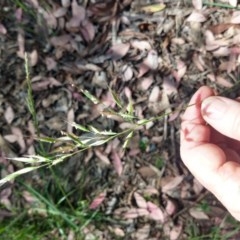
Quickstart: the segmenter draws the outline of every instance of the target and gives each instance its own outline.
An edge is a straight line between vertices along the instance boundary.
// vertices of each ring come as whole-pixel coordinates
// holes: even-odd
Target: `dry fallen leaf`
[[[69,0],[61,0],[61,5],[65,8],[67,8],[71,5],[71,1]]]
[[[149,237],[150,231],[151,229],[150,224],[146,224],[142,227],[137,229],[135,233],[133,235],[133,239],[142,240],[150,239]]]
[[[82,22],[83,22],[86,16],[86,11],[82,6],[78,5],[77,1],[75,0],[73,0],[71,5],[72,13],[72,17],[66,24],[66,28],[70,31],[78,31]]]
[[[4,111],[4,116],[8,124],[11,124],[14,118],[15,117],[14,112],[11,106],[8,106],[5,112]]]
[[[55,47],[65,47],[66,44],[71,41],[71,35],[67,34],[63,34],[65,35],[61,35],[53,37],[50,40],[51,44]]]
[[[193,208],[189,209],[189,211],[190,215],[196,219],[204,220],[208,220],[210,218],[207,216],[208,215],[204,213],[203,210],[202,210],[198,208]]]
[[[145,208],[146,210],[147,206],[147,202],[146,201],[139,193],[135,192],[134,193],[134,197],[138,207],[141,208]]]
[[[59,7],[58,9],[53,12],[53,16],[57,18],[59,18],[65,16],[67,12],[67,9],[63,7]]]
[[[67,127],[67,131],[68,133],[72,133],[73,131],[73,125],[70,123],[73,123],[75,119],[74,120],[75,116],[74,114],[74,110],[75,109],[71,108],[68,110],[67,117],[67,123],[68,121]]]
[[[227,88],[229,88],[233,87],[233,83],[232,83],[223,77],[221,76],[216,76],[216,82],[221,85]]]
[[[94,152],[96,155],[104,164],[109,165],[110,165],[110,161],[108,157],[99,150],[95,149]]]
[[[111,58],[113,60],[118,60],[124,57],[128,52],[130,48],[130,44],[126,43],[119,43],[114,45],[109,49],[108,54]]]
[[[149,211],[146,209],[132,208],[128,210],[123,216],[124,218],[129,219],[133,219],[138,217],[143,216],[149,215]]]
[[[159,86],[154,86],[149,96],[149,97],[148,101],[151,102],[158,102],[160,95],[160,90]]]
[[[80,31],[83,37],[86,42],[90,42],[93,41],[93,40],[95,36],[95,30],[94,26],[90,21],[85,19],[86,20],[82,21],[82,24],[80,28]]]
[[[195,9],[200,10],[201,10],[203,5],[202,0],[192,0],[192,3]]]
[[[2,24],[0,22],[0,34],[4,34],[4,36],[7,32],[7,31],[6,27]]]
[[[140,8],[141,11],[148,13],[154,13],[164,10],[166,6],[165,4],[157,3],[159,4],[154,4],[141,7]]]
[[[46,66],[48,71],[50,71],[56,68],[57,66],[57,62],[51,57],[46,57],[45,62]]]
[[[119,176],[121,176],[123,169],[121,158],[120,159],[119,153],[116,152],[116,150],[112,150],[111,158],[113,163],[113,165],[115,169]]]
[[[151,50],[149,51],[147,56],[143,62],[143,64],[147,66],[148,68],[152,70],[156,70],[158,67],[158,56],[157,51],[153,50]]]
[[[205,22],[207,19],[204,15],[203,13],[197,11],[193,11],[189,17],[187,19],[188,22],[197,22],[202,23],[200,22]]]
[[[171,216],[176,213],[177,209],[176,203],[170,199],[168,199],[167,202],[165,209],[166,213],[170,216]]]
[[[38,61],[38,53],[36,49],[35,49],[30,53],[28,54],[30,63],[30,66],[34,67],[34,65],[35,67]]]
[[[100,193],[91,203],[89,207],[89,209],[94,210],[98,208],[102,203],[105,199],[106,195],[106,192],[102,192],[104,193]]]
[[[149,212],[149,217],[154,220],[162,222],[164,222],[165,219],[163,211],[155,204],[151,202],[147,202],[147,208]]]
[[[176,226],[172,226],[174,227],[172,228],[169,235],[170,239],[171,240],[178,240],[182,232],[183,226],[180,224]]]
[[[217,35],[222,33],[229,29],[230,27],[234,26],[233,24],[229,23],[222,23],[218,24],[209,26],[209,29],[213,34]]]
[[[132,39],[131,44],[132,47],[140,50],[143,51],[145,50],[150,51],[152,48],[149,42],[150,41],[140,40],[133,40]]]
[[[240,24],[240,11],[234,11],[230,20],[230,23],[236,24]]]
[[[148,90],[154,81],[153,76],[154,75],[151,75],[147,77],[143,77],[143,78],[139,80],[139,82],[138,86],[139,90],[144,91]]]
[[[238,0],[229,0],[229,4],[234,7],[236,7],[238,2]]]
[[[13,134],[17,137],[17,141],[21,149],[21,153],[23,153],[25,151],[26,147],[26,145],[24,139],[23,134],[20,128],[16,127],[11,127],[11,130]]]
[[[127,81],[126,82],[131,80],[133,77],[133,72],[132,67],[128,65],[124,65],[122,70],[123,74],[123,81]]]
[[[187,67],[183,61],[179,60],[177,60],[177,64],[176,68],[177,67],[176,71],[173,71],[174,75],[175,78],[179,85],[181,79],[182,79],[185,74],[187,70]]]
[[[167,180],[167,182],[163,182],[162,180],[162,192],[164,192],[165,193],[174,189],[183,181],[184,176],[175,176],[177,177],[172,177]]]

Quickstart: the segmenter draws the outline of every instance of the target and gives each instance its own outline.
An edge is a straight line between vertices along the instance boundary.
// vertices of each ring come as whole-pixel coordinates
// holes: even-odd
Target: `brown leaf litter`
[[[120,111],[109,89],[114,89],[125,110],[132,103],[134,116],[141,120],[158,116],[165,113],[171,114],[149,123],[135,132],[127,148],[123,151],[121,147],[124,143],[124,139],[118,138],[110,143],[90,149],[71,158],[61,165],[62,176],[68,183],[65,189],[70,191],[78,187],[84,189],[83,197],[90,203],[89,208],[96,209],[115,220],[111,225],[105,224],[103,229],[91,224],[82,230],[87,236],[110,240],[112,236],[133,239],[188,239],[187,220],[191,219],[200,232],[206,234],[218,223],[223,233],[232,229],[222,216],[227,212],[216,201],[189,173],[183,165],[179,156],[179,125],[182,108],[196,89],[206,84],[212,87],[218,92],[237,85],[240,67],[240,29],[239,10],[205,6],[201,0],[186,1],[186,3],[166,0],[160,1],[125,0],[121,1],[82,1],[72,0],[50,1],[46,10],[41,1],[31,0],[25,3],[34,16],[20,8],[3,1],[0,5],[5,11],[0,21],[0,50],[1,54],[0,69],[0,117],[1,126],[0,161],[4,167],[1,171],[1,178],[21,167],[14,162],[9,162],[6,158],[36,152],[35,142],[36,132],[26,104],[27,90],[23,61],[25,50],[29,55],[32,86],[41,136],[61,136],[61,131],[78,134],[71,126],[70,122],[74,121],[85,126],[90,125],[102,130],[110,129],[116,132],[133,126],[133,122],[127,120],[106,110],[110,105],[115,111]],[[1,202],[9,212],[16,204],[31,205],[35,200],[27,192],[23,192],[22,200],[16,197],[13,190],[19,185],[14,181],[1,192]],[[35,173],[27,176],[26,181],[36,187],[42,187],[46,180]],[[82,94],[81,89],[87,90],[101,101],[97,104],[93,104]],[[51,151],[71,147],[54,144]],[[11,217],[11,213],[0,212],[0,219]],[[208,200],[209,211],[204,211],[203,204],[204,199]],[[83,169],[88,171],[82,183]],[[238,1],[229,1],[232,7],[236,5]],[[71,201],[76,201],[77,196],[72,196]]]

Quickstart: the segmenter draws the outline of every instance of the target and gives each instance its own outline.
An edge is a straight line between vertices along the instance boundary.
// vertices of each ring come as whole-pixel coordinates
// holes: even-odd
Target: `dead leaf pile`
[[[237,85],[240,68],[240,11],[234,8],[239,5],[238,1],[213,1],[217,3],[226,4],[232,8],[219,8],[217,4],[207,5],[203,0],[181,1],[144,1],[140,0],[106,1],[84,1],[72,0],[50,1],[45,4],[37,0],[24,1],[24,8],[4,1],[0,3],[0,57],[0,121],[1,125],[0,160],[5,169],[1,173],[1,178],[21,167],[14,163],[9,164],[5,157],[18,156],[26,154],[36,154],[37,150],[35,142],[36,130],[26,103],[27,93],[24,65],[24,53],[28,53],[33,94],[41,136],[57,137],[61,136],[61,132],[78,134],[70,123],[75,122],[85,126],[91,125],[98,129],[118,132],[133,127],[136,119],[140,121],[162,115],[158,121],[151,121],[135,130],[125,150],[121,149],[125,139],[117,138],[113,141],[100,146],[96,146],[71,158],[60,167],[64,179],[67,183],[66,192],[75,192],[76,188],[83,188],[83,197],[90,202],[89,210],[98,210],[107,216],[117,220],[105,227],[104,231],[93,224],[89,224],[83,231],[89,239],[106,236],[123,237],[130,239],[188,239],[186,219],[190,219],[206,231],[210,229],[209,225],[218,222],[220,218],[216,213],[215,199],[209,199],[209,211],[204,211],[202,200],[207,194],[201,185],[190,175],[181,162],[179,155],[179,126],[181,110],[192,94],[199,86],[207,84],[219,92]],[[0,192],[1,202],[9,211],[16,200],[12,185]],[[37,174],[29,176],[28,183],[41,188],[48,179],[41,179]],[[35,201],[27,192],[23,192],[23,199],[18,201],[29,206]],[[57,143],[51,146],[52,153],[62,150],[69,151],[70,145],[62,146]],[[83,93],[87,90],[98,100],[95,104],[89,101]],[[123,117],[123,111],[130,111],[132,107],[133,120]],[[222,232],[227,231],[229,224],[222,222]],[[70,198],[74,203],[79,200],[77,195]],[[6,218],[8,214],[0,212],[0,218]],[[118,114],[108,111],[108,107],[114,109]],[[6,144],[11,146],[5,154]],[[222,207],[218,205],[219,212],[223,213]]]

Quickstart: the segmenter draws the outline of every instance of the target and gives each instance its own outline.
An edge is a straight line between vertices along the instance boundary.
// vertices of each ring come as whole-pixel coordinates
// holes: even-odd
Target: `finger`
[[[201,106],[201,104],[203,100],[210,96],[213,96],[214,94],[213,90],[210,88],[206,86],[203,86],[193,95],[189,103],[189,108],[188,106],[182,118],[183,121],[191,121],[191,123],[195,123],[200,124],[205,123],[204,119],[202,117],[201,110],[200,112]]]
[[[182,157],[186,165],[191,172],[201,184],[215,195],[224,205],[234,217],[240,220],[240,204],[239,206],[240,198],[240,173],[239,156],[233,151],[226,149],[224,151],[216,145],[208,143],[206,143],[198,146],[189,150],[187,155],[183,156]]]
[[[213,96],[204,100],[202,104],[201,109],[202,115],[205,121],[209,124],[215,129],[219,132],[228,137],[238,140],[240,140],[240,103],[234,100],[229,99],[224,97],[214,96]]]
[[[201,114],[201,104],[204,98],[208,97],[212,95],[213,95],[213,91],[209,88],[204,86],[199,89],[193,96],[189,104],[189,106],[186,110],[182,118],[181,131],[181,146],[183,154],[187,153],[188,149],[189,149],[198,145],[204,142],[208,142],[209,141],[210,133],[209,127],[206,126]]]

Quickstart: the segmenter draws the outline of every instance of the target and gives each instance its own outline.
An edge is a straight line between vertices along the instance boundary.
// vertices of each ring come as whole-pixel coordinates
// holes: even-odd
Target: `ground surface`
[[[26,174],[3,186],[1,191],[0,230],[1,239],[173,239],[239,239],[239,226],[228,214],[218,201],[199,184],[182,164],[179,154],[179,125],[182,112],[192,94],[202,85],[209,85],[219,93],[225,92],[227,96],[235,97],[239,85],[240,21],[240,13],[233,6],[238,1],[210,1],[203,4],[200,0],[186,1],[142,1],[126,0],[110,1],[30,0],[26,1],[12,0],[1,0],[0,6],[0,122],[1,178],[24,167],[25,163],[10,161],[5,158],[39,154],[51,156],[62,156],[77,150],[73,145],[58,143],[53,144],[45,143],[41,145],[34,140],[37,135],[55,138],[75,133],[82,141],[87,140],[89,148],[70,157],[59,164]],[[29,65],[37,121],[31,117],[26,99],[29,95],[24,62],[25,51],[28,53]],[[101,145],[100,141],[107,139],[95,130],[120,133],[115,138]],[[86,127],[93,126],[97,129],[85,133],[72,127],[72,121]],[[135,128],[139,120],[152,118],[157,116],[163,116],[158,119]],[[86,90],[99,100],[94,103],[83,94]],[[127,146],[123,148],[129,138]]]

